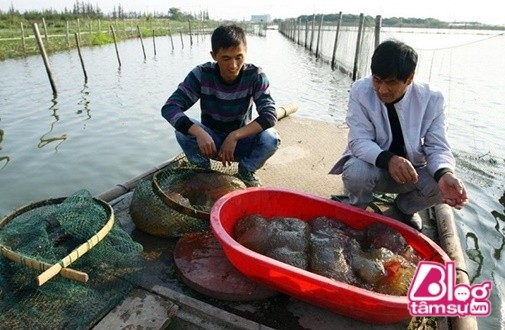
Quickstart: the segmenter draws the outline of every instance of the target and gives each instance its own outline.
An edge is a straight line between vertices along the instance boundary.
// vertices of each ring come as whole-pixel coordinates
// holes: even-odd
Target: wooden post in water
[[[313,41],[314,37],[315,23],[315,14],[313,14],[313,18],[312,23],[311,32],[310,43],[309,50],[312,54]]]
[[[173,51],[174,49],[174,45],[172,33],[170,26],[168,26],[168,31],[171,43],[172,49]]]
[[[119,65],[119,67],[121,67],[121,63],[119,54],[117,44],[116,37],[115,33],[114,28],[111,24],[110,27],[110,28],[114,42],[115,46],[116,53]]]
[[[48,38],[47,25],[45,21],[45,20],[44,16],[42,19],[44,30],[44,32],[46,44],[48,44]]]
[[[188,19],[189,37],[190,35],[190,46],[194,45],[193,44],[193,38],[192,33],[191,20]]]
[[[356,49],[353,68],[352,79],[354,82],[357,78],[357,72],[359,63],[359,59],[361,50],[361,41],[364,22],[364,14],[362,13],[361,12],[359,20],[358,37],[357,35]]]
[[[301,45],[301,27],[302,23],[300,18],[300,22],[299,20],[298,25],[297,36],[298,40],[297,44],[300,45]]]
[[[317,59],[320,55],[319,51],[321,39],[322,28],[324,16],[325,15],[321,14],[320,24],[319,24],[317,40],[316,45],[316,51],[315,55]]]
[[[184,48],[184,44],[183,39],[182,31],[178,31],[180,32],[180,36],[182,48]]]
[[[77,33],[74,34],[75,38],[76,45],[78,52],[78,54],[80,59],[81,67],[82,67],[85,79],[85,83],[87,83],[88,79],[87,74],[82,56],[81,52],[79,39]]]
[[[77,18],[77,31],[79,39],[80,41],[81,37],[80,24],[80,20],[81,19]]]
[[[53,79],[51,70],[50,66],[44,46],[43,42],[42,41],[37,23],[33,23],[33,29],[39,50],[43,59],[43,60],[46,70],[53,92],[54,97],[58,96],[57,95],[57,90]]]
[[[155,35],[155,31],[153,28],[152,32],[153,44],[154,52],[154,56],[158,55],[157,54],[156,47]]]
[[[333,52],[332,56],[331,65],[332,70],[335,70],[337,45],[338,45],[339,32],[340,30],[342,19],[342,13],[340,10],[339,15],[337,21],[337,27],[335,37]]]
[[[382,19],[381,20],[381,15],[377,15],[376,17],[375,24],[375,32],[374,30],[375,38],[375,48],[379,45],[380,41],[380,34]]]
[[[294,25],[295,23],[294,34],[293,32],[294,37],[293,41],[297,44],[299,43],[299,20],[298,18],[296,19]]]
[[[304,46],[307,50],[308,46],[308,20],[306,20],[305,25],[305,33]]]
[[[139,38],[141,42],[142,50],[143,50],[144,60],[146,60],[146,54],[144,45],[141,31],[139,25],[137,25],[137,29]]]
[[[23,53],[25,56],[26,52],[26,47],[25,36],[23,23],[21,21],[20,25],[21,23],[21,37]]]
[[[66,35],[67,47],[70,48],[70,44],[69,29],[69,23],[70,22],[66,21]]]

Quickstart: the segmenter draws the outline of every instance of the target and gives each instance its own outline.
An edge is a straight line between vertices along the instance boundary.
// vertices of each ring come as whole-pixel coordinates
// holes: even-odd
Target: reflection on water
[[[495,210],[494,209],[491,213],[494,217],[496,221],[495,228],[498,233],[501,234],[500,237],[501,243],[494,251],[494,257],[497,261],[501,260],[501,256],[503,251],[503,249],[505,246],[505,236],[503,236],[505,233],[504,227],[502,227],[505,222],[505,215]]]
[[[10,157],[8,156],[0,156],[0,164],[3,163],[3,164],[0,168],[1,171],[6,165],[7,167],[8,162],[10,161]]]
[[[9,156],[1,156],[0,154],[0,170],[2,170],[7,164],[10,160]],[[4,136],[4,132],[3,129],[0,129],[0,152],[2,149],[2,144]]]
[[[55,120],[51,123],[50,130],[44,134],[40,137],[40,141],[37,146],[38,148],[42,148],[49,144],[55,142],[58,144],[53,148],[57,151],[60,144],[64,142],[67,138],[67,134],[62,134],[59,136],[55,136],[49,137],[50,133],[52,133],[56,123],[59,121],[58,110],[58,103],[57,98],[53,98],[52,103],[53,103],[49,110],[52,110],[52,115],[51,115],[54,119]]]
[[[85,113],[87,117],[85,120],[87,120],[91,119],[90,102],[89,94],[90,94],[87,84],[84,84],[83,88],[80,92],[81,94],[81,98],[79,102],[78,101],[78,105],[83,107],[82,109],[79,107],[76,112],[79,115],[83,113]]]
[[[475,267],[472,271],[473,275],[470,276],[470,283],[474,283],[475,279],[480,276],[481,276],[483,264],[483,259],[484,259],[480,250],[479,244],[479,240],[476,234],[469,231],[466,235],[466,243],[467,247],[466,252],[470,260],[475,263],[474,267]]]

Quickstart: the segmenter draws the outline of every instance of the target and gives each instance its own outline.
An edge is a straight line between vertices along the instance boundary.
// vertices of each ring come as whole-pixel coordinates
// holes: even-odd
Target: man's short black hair
[[[231,24],[229,25],[222,25],[216,28],[213,32],[211,38],[212,52],[217,53],[221,49],[226,48],[235,47],[239,46],[241,42],[247,47],[246,36],[244,30],[240,27],[235,24]]]
[[[371,70],[373,75],[383,79],[393,78],[401,80],[405,82],[411,74],[415,72],[418,56],[416,52],[413,48],[402,42],[397,40],[389,40],[382,42],[375,50],[371,62]]]

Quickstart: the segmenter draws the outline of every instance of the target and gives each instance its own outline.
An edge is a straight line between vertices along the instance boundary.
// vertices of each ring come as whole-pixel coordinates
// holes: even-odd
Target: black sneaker
[[[423,227],[423,224],[422,219],[418,213],[410,214],[405,214],[401,212],[400,213],[401,217],[400,221],[419,231],[421,231]]]
[[[401,211],[398,207],[395,200],[394,205],[400,216],[399,220],[404,223],[413,228],[419,231],[421,231],[423,227],[423,224],[421,216],[417,213],[411,214],[406,214]]]
[[[257,187],[261,186],[260,179],[256,176],[254,172],[247,171],[247,170],[241,167],[239,167],[237,177],[243,181],[247,187]]]

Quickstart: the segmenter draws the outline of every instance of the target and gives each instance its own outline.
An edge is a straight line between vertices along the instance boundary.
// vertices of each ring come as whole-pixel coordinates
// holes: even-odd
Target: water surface
[[[160,116],[160,107],[194,65],[210,60],[210,36],[195,37],[193,46],[186,36],[183,48],[179,38],[174,38],[174,50],[168,37],[158,38],[156,57],[151,43],[145,42],[147,55],[144,61],[140,40],[128,40],[118,45],[123,66],[119,67],[113,45],[81,49],[89,80],[86,84],[76,49],[49,56],[58,95],[54,99],[41,57],[37,56],[0,62],[0,216],[30,202],[58,196],[67,196],[84,187],[96,195],[118,184],[123,183],[181,152],[175,140],[172,127]],[[471,280],[475,283],[492,280],[494,287],[491,298],[493,311],[492,317],[478,319],[480,329],[495,329],[497,323],[504,325],[502,307],[505,267],[503,262],[504,232],[505,151],[501,138],[503,130],[502,112],[505,107],[505,38],[494,32],[463,33],[392,30],[384,32],[383,38],[394,37],[408,42],[419,51],[420,61],[416,79],[429,81],[443,89],[448,101],[449,136],[458,162],[458,173],[469,189],[471,202],[464,210],[455,212],[460,237],[465,251]],[[272,94],[279,106],[295,101],[299,104],[298,116],[340,123],[344,122],[351,78],[337,71],[332,71],[327,62],[317,59],[301,46],[294,44],[275,31],[268,31],[267,37],[249,36],[249,62],[262,66],[270,80]],[[191,116],[198,117],[198,110],[196,106],[188,111]],[[337,159],[339,155],[328,155]]]

